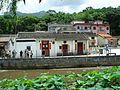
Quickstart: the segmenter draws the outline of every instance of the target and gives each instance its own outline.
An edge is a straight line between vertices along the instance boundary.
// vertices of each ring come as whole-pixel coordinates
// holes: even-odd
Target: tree
[[[1,0],[0,3],[0,10],[1,10],[5,7],[10,10],[7,11],[10,11],[15,17],[16,13],[17,7],[17,2],[22,1],[23,1],[25,5],[25,0]],[[39,4],[41,1],[42,0],[39,0]],[[7,8],[6,6],[7,3]]]
[[[23,1],[25,5],[25,0],[1,0],[0,5],[0,10],[2,10],[5,6],[8,10],[8,11],[12,17],[12,19],[11,17],[12,21],[13,25],[14,25],[12,31],[13,29],[14,33],[18,32],[16,31],[16,27],[17,21],[16,23],[17,19],[16,13],[17,9],[17,2],[22,1]],[[39,0],[39,4],[41,1],[42,0]],[[6,5],[7,3],[7,7]]]

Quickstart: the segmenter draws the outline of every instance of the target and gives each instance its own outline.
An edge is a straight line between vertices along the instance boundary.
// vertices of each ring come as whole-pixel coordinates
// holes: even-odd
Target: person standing
[[[7,58],[11,58],[11,51],[9,50],[7,50],[6,55]]]
[[[12,57],[15,58],[17,52],[14,50],[12,52]]]
[[[23,56],[23,51],[21,49],[20,54],[20,58],[24,57]]]
[[[30,58],[32,58],[33,54],[31,49],[30,52]]]
[[[26,48],[24,52],[25,56],[24,54],[25,58],[27,58],[27,50]]]

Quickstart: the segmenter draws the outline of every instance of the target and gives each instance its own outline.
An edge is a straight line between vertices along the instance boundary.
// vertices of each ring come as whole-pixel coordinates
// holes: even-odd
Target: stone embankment
[[[51,58],[53,57],[36,58],[32,58],[32,59],[29,58],[25,59],[27,58],[11,59],[0,59],[0,69],[35,69],[40,68],[38,69],[43,68],[67,68],[72,67],[70,68],[77,67],[87,67],[102,66],[109,66],[120,65],[120,56],[91,56],[87,57],[57,57]]]

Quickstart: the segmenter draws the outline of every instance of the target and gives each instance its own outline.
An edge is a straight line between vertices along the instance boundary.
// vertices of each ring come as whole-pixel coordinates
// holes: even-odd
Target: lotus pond
[[[31,78],[25,77],[14,79],[4,79],[0,81],[0,90],[120,90],[120,66],[115,66],[113,67],[107,68],[96,70],[85,72],[78,73],[74,73],[60,74],[55,74],[43,73],[38,76],[35,78]]]

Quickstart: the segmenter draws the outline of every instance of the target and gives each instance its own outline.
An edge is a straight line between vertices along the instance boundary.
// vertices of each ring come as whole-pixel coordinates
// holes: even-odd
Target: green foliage
[[[111,68],[99,70],[99,71],[97,70],[90,72],[79,74],[73,73],[65,75],[56,75],[42,74],[38,77],[34,79],[27,79],[26,77],[13,80],[3,79],[5,80],[0,81],[0,90],[120,90],[120,67],[111,67]]]
[[[58,13],[53,10],[50,10],[46,12],[45,16],[40,17],[30,16],[31,15],[27,16],[17,16],[16,18],[16,13],[13,14],[13,11],[11,15],[11,13],[7,13],[3,16],[0,16],[0,33],[3,34],[17,33],[18,32],[25,31],[29,32],[34,31],[47,31],[47,24],[50,23],[58,23],[67,24],[74,20],[87,20],[85,21],[92,20],[101,20],[109,22],[110,26],[111,26],[111,30],[110,30],[112,35],[120,35],[120,31],[119,33],[120,27],[120,7],[116,8],[108,7],[109,8],[95,9],[91,8],[93,7],[89,7],[87,8],[81,12],[77,13],[69,14],[71,13],[58,12]]]

